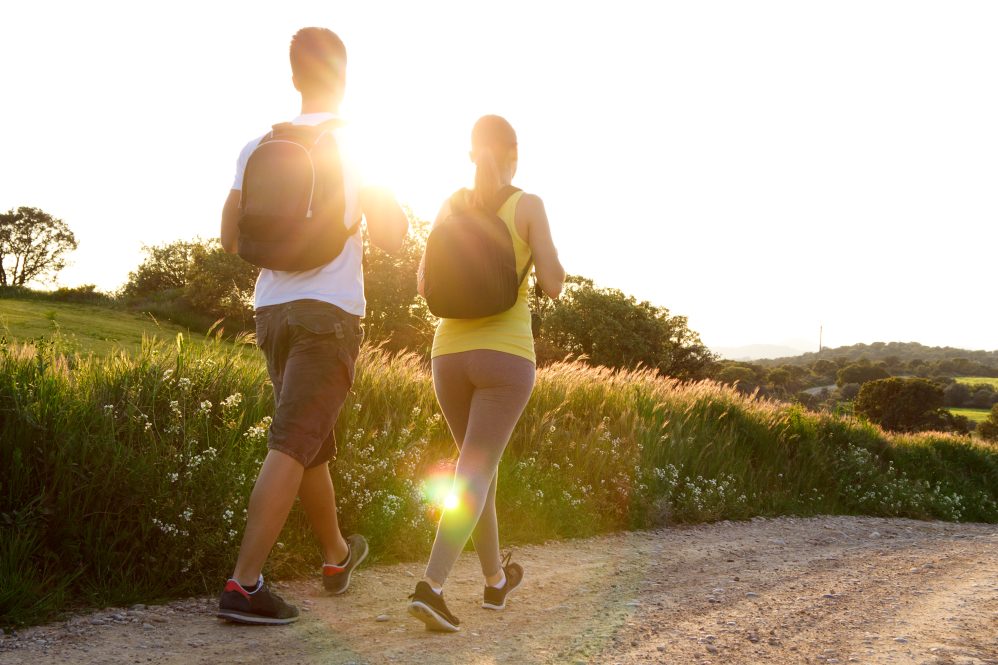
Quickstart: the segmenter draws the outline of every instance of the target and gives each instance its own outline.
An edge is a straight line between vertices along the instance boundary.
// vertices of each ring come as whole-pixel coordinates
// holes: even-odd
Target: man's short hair
[[[316,27],[301,28],[293,37],[290,46],[290,61],[293,74],[299,88],[303,91],[325,91],[334,89],[343,82],[347,58],[345,46],[339,37],[328,29]]]

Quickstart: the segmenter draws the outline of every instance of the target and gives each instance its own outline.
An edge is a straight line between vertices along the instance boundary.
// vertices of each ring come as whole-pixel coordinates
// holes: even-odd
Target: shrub
[[[0,466],[4,471],[0,496],[0,615],[6,623],[44,620],[64,609],[66,600],[95,605],[120,604],[215,591],[229,571],[242,530],[247,497],[263,455],[273,396],[257,351],[217,339],[195,344],[179,338],[175,344],[147,341],[139,354],[102,357],[67,354],[49,344],[0,346]],[[536,387],[500,466],[499,521],[504,542],[534,542],[670,523],[786,514],[853,513],[998,522],[998,454],[993,447],[950,435],[891,436],[868,424],[750,397],[714,382],[680,383],[648,371],[615,371],[573,363],[558,363],[539,369]],[[431,491],[435,479],[446,487],[456,451],[435,402],[429,371],[420,357],[364,347],[353,387],[337,426],[340,454],[332,466],[344,530],[362,529],[380,560],[421,559],[429,549],[439,508]],[[320,558],[302,513],[295,509],[269,562],[267,574],[285,577],[315,570]]]
[[[906,432],[934,430],[951,431],[960,429],[958,422],[954,420],[951,414],[941,408],[943,404],[943,391],[936,385],[925,379],[906,379],[897,377],[872,381],[863,384],[855,401],[855,411],[888,430]]]

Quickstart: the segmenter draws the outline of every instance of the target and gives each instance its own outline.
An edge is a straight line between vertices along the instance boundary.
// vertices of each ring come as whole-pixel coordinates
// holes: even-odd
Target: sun
[[[432,221],[442,202],[458,189],[469,185],[473,177],[473,168],[467,156],[468,147],[455,129],[432,121],[418,126],[411,118],[386,116],[380,113],[365,114],[363,109],[353,108],[349,114],[343,113],[347,122],[341,133],[341,149],[345,159],[349,159],[357,167],[365,184],[386,188],[393,192],[400,203],[410,207],[418,217]]]

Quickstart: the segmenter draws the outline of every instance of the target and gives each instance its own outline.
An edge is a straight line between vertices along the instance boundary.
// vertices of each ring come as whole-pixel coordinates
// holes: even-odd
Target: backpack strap
[[[511,185],[506,185],[497,192],[495,196],[492,212],[497,214],[498,212],[509,199],[512,196],[516,193],[522,191],[518,188]]]

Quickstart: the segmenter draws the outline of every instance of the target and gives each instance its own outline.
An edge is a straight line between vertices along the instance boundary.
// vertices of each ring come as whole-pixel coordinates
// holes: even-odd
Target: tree
[[[195,311],[217,318],[224,318],[247,327],[252,320],[253,312],[253,295],[258,269],[238,256],[224,252],[217,239],[194,246],[191,256],[191,262],[186,272],[186,282],[182,290],[183,297]]]
[[[616,289],[599,288],[590,279],[574,276],[568,278],[563,295],[552,304],[543,321],[539,337],[549,345],[553,358],[539,358],[541,362],[568,356],[585,357],[593,364],[616,368],[630,368],[641,365],[656,369],[663,374],[683,379],[698,379],[708,377],[712,372],[717,359],[701,341],[698,334],[689,328],[686,317],[670,315],[669,310],[636,299]]]
[[[206,241],[195,239],[191,241],[180,240],[157,246],[142,246],[146,257],[136,270],[130,273],[123,290],[124,295],[131,297],[149,297],[182,290],[189,284],[191,270],[193,266],[196,248],[205,245]]]
[[[64,222],[37,208],[23,206],[0,215],[0,286],[24,286],[29,282],[54,276],[66,266],[65,255],[79,247],[74,234]]]
[[[998,402],[991,409],[989,417],[985,421],[978,423],[976,431],[982,438],[992,441],[998,441]]]
[[[206,323],[223,318],[246,328],[252,319],[252,296],[258,269],[236,255],[225,253],[217,239],[207,240],[197,238],[189,241],[181,240],[159,246],[143,247],[146,257],[136,270],[130,273],[128,281],[123,289],[123,294],[134,303],[157,310],[164,315],[176,318],[187,313],[194,314],[196,319]]]
[[[837,379],[836,383],[840,387],[848,383],[854,383],[863,384],[870,381],[887,378],[891,375],[882,366],[871,365],[867,363],[856,363],[847,366],[841,369],[837,373]]]
[[[731,385],[735,387],[741,392],[749,394],[755,391],[758,387],[756,375],[752,368],[739,365],[730,365],[720,370],[717,375],[717,380],[723,383]]]
[[[944,398],[946,406],[957,407],[963,407],[969,400],[971,395],[970,390],[967,385],[959,382],[953,382],[944,389]]]
[[[974,392],[969,401],[969,406],[976,408],[980,408],[985,409],[991,407],[992,403],[992,398],[994,395],[994,391],[986,388],[979,388]]]
[[[436,319],[431,315],[425,302],[417,293],[417,273],[429,227],[428,222],[415,218],[409,211],[410,231],[400,254],[391,255],[371,245],[365,233],[365,248],[364,271],[365,295],[368,305],[365,320],[365,334],[367,341],[395,351],[405,349],[428,354],[432,341]]]
[[[839,389],[839,395],[842,400],[849,401],[854,399],[858,396],[861,386],[857,383],[844,383]]]
[[[895,377],[866,382],[861,387],[855,403],[856,412],[887,429],[894,431],[911,432],[929,430],[959,430],[960,426],[948,411],[942,409],[944,397],[942,389],[928,380],[917,378],[899,378]]]

